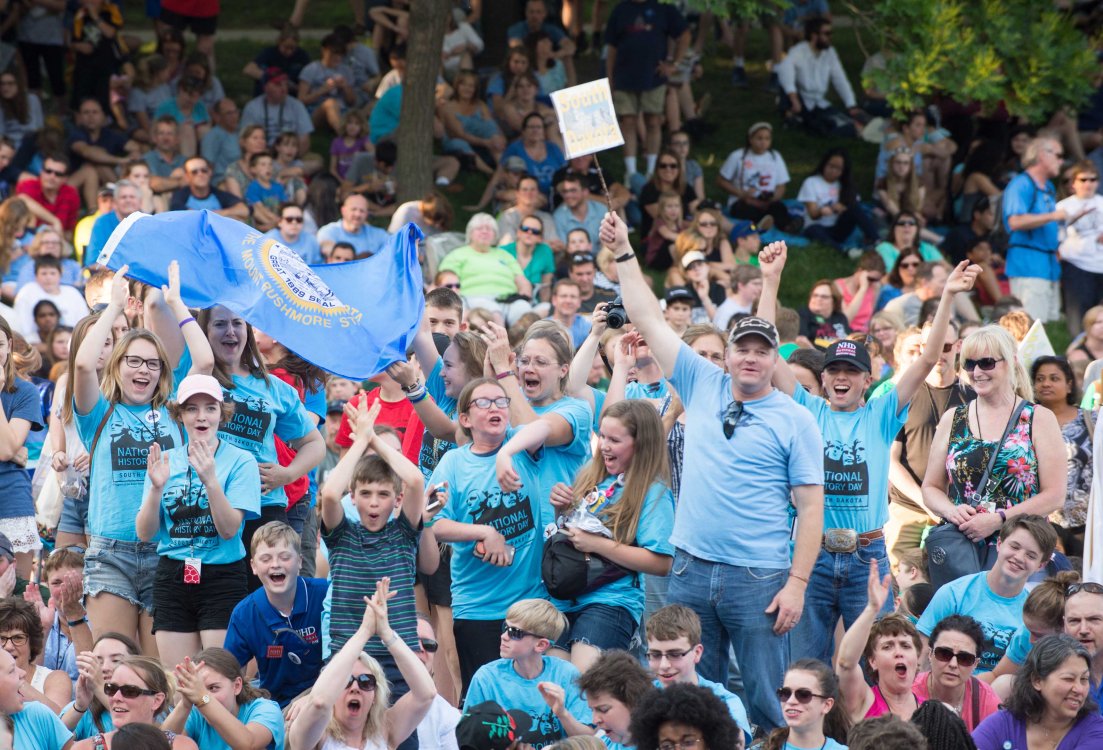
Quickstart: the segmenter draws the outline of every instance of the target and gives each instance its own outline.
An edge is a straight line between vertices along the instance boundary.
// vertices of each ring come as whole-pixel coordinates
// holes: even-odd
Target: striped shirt
[[[373,596],[378,580],[390,576],[390,590],[395,593],[388,606],[388,618],[391,628],[412,648],[416,648],[418,641],[416,631],[416,609],[414,591],[419,530],[414,529],[404,514],[399,513],[381,531],[373,532],[346,517],[332,530],[323,530],[323,538],[329,550],[332,599],[330,634],[332,652],[336,653],[361,625],[365,607],[363,596]],[[389,650],[373,637],[364,650],[374,656],[387,655]]]

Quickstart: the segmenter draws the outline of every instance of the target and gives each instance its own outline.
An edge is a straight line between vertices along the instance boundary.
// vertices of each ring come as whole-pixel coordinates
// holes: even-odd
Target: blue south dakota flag
[[[127,217],[112,234],[97,262],[115,270],[128,263],[130,277],[157,287],[167,283],[167,267],[174,258],[180,265],[181,296],[187,305],[198,309],[223,304],[306,360],[340,376],[361,380],[378,373],[392,362],[405,359],[423,311],[422,277],[417,257],[417,243],[424,235],[411,223],[392,237],[390,248],[367,259],[341,264],[309,266],[293,251],[244,224],[206,210],[168,212],[152,216],[138,212]]]

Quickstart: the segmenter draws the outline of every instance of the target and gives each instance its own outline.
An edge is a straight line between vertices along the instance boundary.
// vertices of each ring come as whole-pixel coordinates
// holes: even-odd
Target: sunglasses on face
[[[291,223],[303,223],[304,217],[300,215],[296,216],[286,216],[282,217],[282,220]]]
[[[916,268],[921,264],[918,262],[907,262],[900,264],[900,268]]]
[[[436,653],[439,647],[438,642],[432,639],[423,638],[419,640],[422,651],[429,654]]]
[[[525,226],[521,226],[520,229],[521,232],[534,235],[539,235],[542,233],[542,229],[537,227]]]
[[[796,688],[782,687],[777,689],[776,694],[781,703],[788,702],[791,697],[795,696],[799,704],[809,704],[813,697],[826,698],[827,696],[817,694],[807,688]]]
[[[369,673],[359,675],[350,677],[345,689],[350,688],[355,682],[361,691],[368,692],[374,692],[377,686],[377,682],[375,676]]]
[[[44,167],[42,169],[42,173],[60,177],[64,177],[66,173],[65,170],[58,170]]]
[[[977,359],[964,359],[964,367],[966,371],[971,371],[978,367],[983,371],[990,371],[994,369],[997,363],[1003,361],[1003,358],[986,357]]]
[[[659,166],[660,169],[677,169],[679,164],[675,163],[660,163]]]
[[[503,623],[502,632],[507,635],[510,640],[515,641],[523,640],[527,636],[531,636],[535,638],[539,638],[543,637],[514,626],[509,626]]]
[[[955,651],[947,647],[936,647],[931,650],[934,658],[943,663],[949,663],[952,659],[956,658],[959,666],[966,668],[973,666],[976,662],[977,656],[969,652]]]
[[[913,227],[917,226],[917,222],[913,220],[907,219],[906,220],[902,220],[896,223],[896,226],[901,227]]]
[[[140,688],[132,685],[121,685],[109,682],[104,685],[104,692],[107,696],[112,697],[118,693],[122,694],[124,698],[132,700],[142,696],[149,696],[156,695],[158,691]]]
[[[453,283],[449,283],[442,285],[446,288],[453,289],[453,290],[462,288],[460,282],[455,282]]]

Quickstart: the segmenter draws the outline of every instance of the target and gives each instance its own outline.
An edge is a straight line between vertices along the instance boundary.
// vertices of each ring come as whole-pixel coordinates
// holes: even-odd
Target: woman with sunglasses
[[[851,723],[844,706],[837,677],[828,665],[816,659],[802,659],[791,664],[785,675],[783,686],[776,691],[786,726],[774,730],[766,740],[764,750],[846,750],[847,733]]]
[[[904,251],[909,249],[917,251],[923,261],[944,261],[945,259],[935,246],[920,239],[920,221],[918,215],[908,210],[903,210],[893,218],[888,239],[878,244],[876,249],[884,261],[886,268],[892,268]]]
[[[389,625],[387,605],[389,579],[385,577],[380,580],[373,598],[365,597],[366,607],[361,625],[319,675],[302,710],[290,725],[287,747],[299,750],[386,750],[397,747],[413,734],[426,715],[436,695],[432,677],[419,659]],[[375,635],[388,648],[410,690],[389,707],[389,688],[380,664],[364,652],[364,646]]]
[[[960,345],[963,381],[975,390],[977,398],[943,415],[936,430],[922,487],[923,502],[929,512],[956,526],[968,539],[977,542],[994,537],[1008,516],[1026,513],[1047,516],[1064,504],[1067,482],[1067,461],[1059,424],[1051,409],[1029,402],[1033,395],[1029,378],[1018,356],[1016,344],[1010,333],[998,326],[988,325],[970,334]],[[992,466],[985,488],[978,485],[988,466]],[[989,463],[993,450],[997,451],[995,463]]]
[[[641,190],[639,202],[643,210],[641,215],[640,236],[645,237],[650,234],[653,221],[658,218],[660,209],[659,198],[664,192],[671,192],[680,197],[686,220],[693,215],[699,202],[692,186],[688,184],[683,171],[681,159],[670,148],[664,148],[659,154],[653,175]]]
[[[1072,334],[1078,334],[1077,324],[1086,311],[1103,298],[1103,263],[1099,260],[1103,255],[1103,196],[1098,194],[1100,175],[1097,167],[1091,160],[1078,163],[1071,170],[1072,195],[1058,202],[1056,208],[1068,217],[1059,251],[1063,268],[1062,274],[1066,314]]]
[[[538,216],[534,214],[521,218],[515,241],[507,244],[501,245],[501,249],[514,256],[533,289],[537,291],[536,296],[539,302],[549,302],[555,270],[555,258],[551,246],[544,242],[544,221]]]
[[[1068,635],[1060,634],[1045,637],[1038,642],[1014,678],[1012,691],[1002,709],[989,716],[972,733],[978,750],[1004,750],[1011,748],[1026,750],[1052,749],[1067,750],[1103,747],[1103,718],[1093,697],[1090,681],[1091,658],[1086,648]]]
[[[112,681],[115,669],[129,656],[140,656],[140,648],[132,638],[109,631],[100,636],[95,642],[91,651],[82,652],[77,656],[78,674],[74,692],[74,700],[59,714],[62,721],[73,731],[75,739],[80,740],[111,730],[114,726],[112,715],[109,710],[110,700],[104,691],[104,685]]]
[[[985,636],[980,624],[970,616],[952,615],[940,621],[932,630],[929,641],[930,670],[917,674],[912,690],[922,701],[937,700],[952,708],[962,719],[970,731],[999,708],[1000,698],[987,683],[972,677],[979,655],[985,644]]]
[[[160,662],[154,658],[142,656],[129,656],[124,658],[114,670],[110,681],[104,684],[103,691],[107,699],[112,726],[76,743],[71,750],[111,750],[116,733],[121,727],[133,724],[155,725],[159,723],[159,716],[173,705],[174,690]],[[195,741],[185,736],[166,730],[164,734],[174,750],[195,750],[197,746]]]
[[[126,265],[112,278],[109,304],[88,332],[77,353],[72,377],[74,417],[79,435],[90,454],[88,529],[89,544],[85,557],[84,589],[89,619],[95,636],[109,629],[129,635],[137,633],[145,654],[156,654],[156,645],[151,630],[155,573],[159,560],[155,545],[139,541],[134,522],[142,503],[145,456],[154,442],[165,450],[183,444],[180,429],[165,408],[188,363],[181,363],[181,347],[170,356],[155,333],[142,329],[130,330],[117,341],[103,370],[102,386],[99,375],[101,357],[113,334],[114,321],[125,311],[129,295]],[[179,296],[179,269],[174,260],[169,269],[169,285],[164,289],[167,307],[158,312],[147,310],[147,318],[168,317],[172,328],[188,342],[193,372],[208,372],[213,362],[210,347]]]
[[[888,283],[882,290],[882,294],[878,303],[881,308],[893,299],[904,294],[915,291],[918,267],[924,261],[919,251],[913,248],[907,248],[901,251],[887,278]]]

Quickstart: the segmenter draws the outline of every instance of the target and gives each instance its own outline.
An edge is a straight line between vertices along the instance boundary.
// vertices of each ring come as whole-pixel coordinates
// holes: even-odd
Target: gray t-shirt
[[[282,104],[273,104],[267,101],[265,96],[261,95],[246,104],[241,117],[241,128],[252,125],[260,125],[264,127],[268,143],[272,144],[278,135],[284,132],[293,132],[300,136],[312,133],[314,129],[310,116],[302,102],[296,98],[288,96]]]

